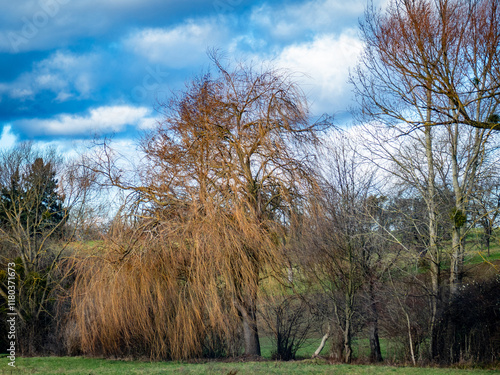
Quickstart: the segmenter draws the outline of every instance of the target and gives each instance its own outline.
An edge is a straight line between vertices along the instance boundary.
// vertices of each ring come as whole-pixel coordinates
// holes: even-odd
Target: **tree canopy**
[[[500,8],[497,0],[392,0],[383,12],[369,6],[361,25],[362,38],[365,43],[365,49],[359,65],[351,78],[362,110],[367,116],[411,124],[415,128],[428,123],[439,125],[460,123],[483,129],[500,130],[498,111],[500,91],[499,73],[500,65]]]

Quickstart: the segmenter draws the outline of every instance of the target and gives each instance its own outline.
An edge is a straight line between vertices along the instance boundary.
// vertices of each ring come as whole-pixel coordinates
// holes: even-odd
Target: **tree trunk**
[[[238,306],[238,309],[241,315],[242,319],[243,326],[244,344],[244,354],[248,356],[260,356],[261,354],[260,343],[259,339],[257,322],[256,305],[256,296],[252,296],[251,300]]]
[[[416,366],[415,350],[414,349],[413,340],[411,330],[411,323],[409,315],[405,310],[405,314],[407,321],[408,332],[409,340],[410,353],[413,365]]]
[[[344,363],[350,363],[352,359],[352,326],[353,306],[354,302],[353,289],[353,281],[351,276],[348,284],[348,288],[346,292],[345,299],[346,304],[345,309],[345,325],[343,333],[344,355]]]
[[[378,330],[378,320],[376,320],[370,323],[369,331],[370,351],[370,361],[373,362],[381,362],[383,359],[381,353],[380,343],[379,339]]]
[[[344,334],[344,362],[346,363],[350,363],[352,359],[352,337],[351,318],[347,316],[349,315],[346,312],[346,318]]]
[[[323,337],[319,346],[316,350],[312,357],[313,358],[317,358],[323,349],[326,343],[326,342],[330,335],[330,331],[331,327],[329,323],[327,331]]]
[[[370,361],[375,362],[381,362],[383,359],[381,353],[380,343],[378,331],[378,312],[374,292],[374,286],[372,280],[370,280],[369,288],[370,298],[371,318],[369,324],[369,330],[370,352]]]
[[[353,251],[350,243],[348,246],[349,250],[349,270],[348,277],[345,294],[345,325],[343,333],[343,341],[344,349],[343,347],[344,363],[350,363],[352,359],[352,320],[354,312],[354,305],[355,293],[356,289],[355,284],[356,271],[353,262]]]
[[[438,340],[436,327],[437,323],[437,315],[440,298],[440,263],[439,254],[437,251],[437,246],[434,244],[435,247],[433,259],[431,259],[431,263],[430,272],[432,288],[431,293],[431,308],[430,331],[430,349],[431,359],[435,359],[438,354]]]
[[[429,220],[429,253],[430,259],[431,293],[431,297],[430,342],[431,360],[437,356],[437,341],[436,324],[438,307],[440,299],[440,268],[441,262],[440,251],[437,245],[437,225],[435,175],[432,140],[432,132],[430,122],[431,113],[428,110],[427,117],[427,123],[424,130],[425,134],[426,155],[428,171],[427,201]],[[431,92],[428,90],[428,102],[431,103]]]
[[[458,151],[459,146],[458,135],[458,124],[455,124],[452,129],[450,147],[451,151],[452,171],[452,180],[453,190],[455,197],[455,201],[454,214],[452,218],[453,223],[452,242],[452,251],[450,269],[450,301],[457,292],[461,282],[463,249],[461,237],[461,226],[463,226],[462,219],[464,214],[463,207],[463,190],[460,184],[459,178]]]
[[[452,250],[450,270],[450,300],[455,296],[462,281],[463,265],[463,255],[464,251],[463,246],[463,242],[461,238],[461,232],[460,228],[455,225],[453,230],[452,237]]]
[[[487,251],[488,258],[490,255],[490,244],[492,233],[492,225],[489,225],[489,222],[487,227],[485,227],[485,239]]]

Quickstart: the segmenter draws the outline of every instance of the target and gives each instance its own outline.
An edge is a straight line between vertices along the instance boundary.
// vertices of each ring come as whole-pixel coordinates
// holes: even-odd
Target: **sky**
[[[352,90],[347,81],[350,68],[354,67],[363,48],[357,27],[367,4],[367,0],[293,0],[289,1],[215,0],[29,0],[15,1],[0,0],[2,10],[0,14],[0,149],[29,140],[41,145],[53,145],[65,153],[97,135],[112,136],[123,145],[132,145],[142,131],[152,128],[160,118],[154,104],[167,100],[171,93],[183,88],[185,82],[207,71],[211,65],[206,51],[218,48],[227,58],[257,64],[270,61],[274,66],[300,73],[298,80],[309,101],[312,115],[319,116],[325,113],[335,116],[337,123],[345,122],[348,117],[346,110],[352,103]]]

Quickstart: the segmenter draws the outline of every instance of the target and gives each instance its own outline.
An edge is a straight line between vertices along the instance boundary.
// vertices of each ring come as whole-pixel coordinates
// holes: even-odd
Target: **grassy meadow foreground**
[[[60,374],[71,375],[84,374],[88,375],[113,374],[201,374],[205,375],[212,374],[327,374],[345,375],[370,374],[401,374],[409,375],[432,374],[458,374],[479,374],[483,375],[497,373],[498,370],[435,368],[396,367],[382,366],[332,365],[323,360],[309,360],[285,362],[273,361],[245,362],[216,362],[194,363],[172,362],[159,362],[155,363],[147,362],[97,359],[78,357],[49,357],[17,358],[16,363],[16,369],[11,369],[7,364],[7,359],[3,356],[0,360],[0,374],[38,374],[55,375]]]

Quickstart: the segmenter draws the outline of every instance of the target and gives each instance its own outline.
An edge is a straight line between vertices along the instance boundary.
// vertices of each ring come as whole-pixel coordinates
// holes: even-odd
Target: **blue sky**
[[[354,66],[362,49],[358,34],[358,20],[363,14],[367,0],[295,0],[291,1],[203,0],[177,1],[167,0],[24,0],[17,2],[0,0],[2,9],[0,16],[0,147],[8,147],[16,142],[31,140],[41,144],[52,144],[67,150],[97,134],[112,135],[125,144],[133,142],[138,133],[153,126],[158,116],[154,109],[155,103],[167,98],[171,90],[182,89],[184,82],[208,69],[207,49],[218,48],[231,58],[257,63],[270,60],[277,66],[305,74],[299,80],[310,101],[312,113],[316,115],[327,113],[336,115],[339,121],[343,121],[352,96],[347,80],[349,68]]]

